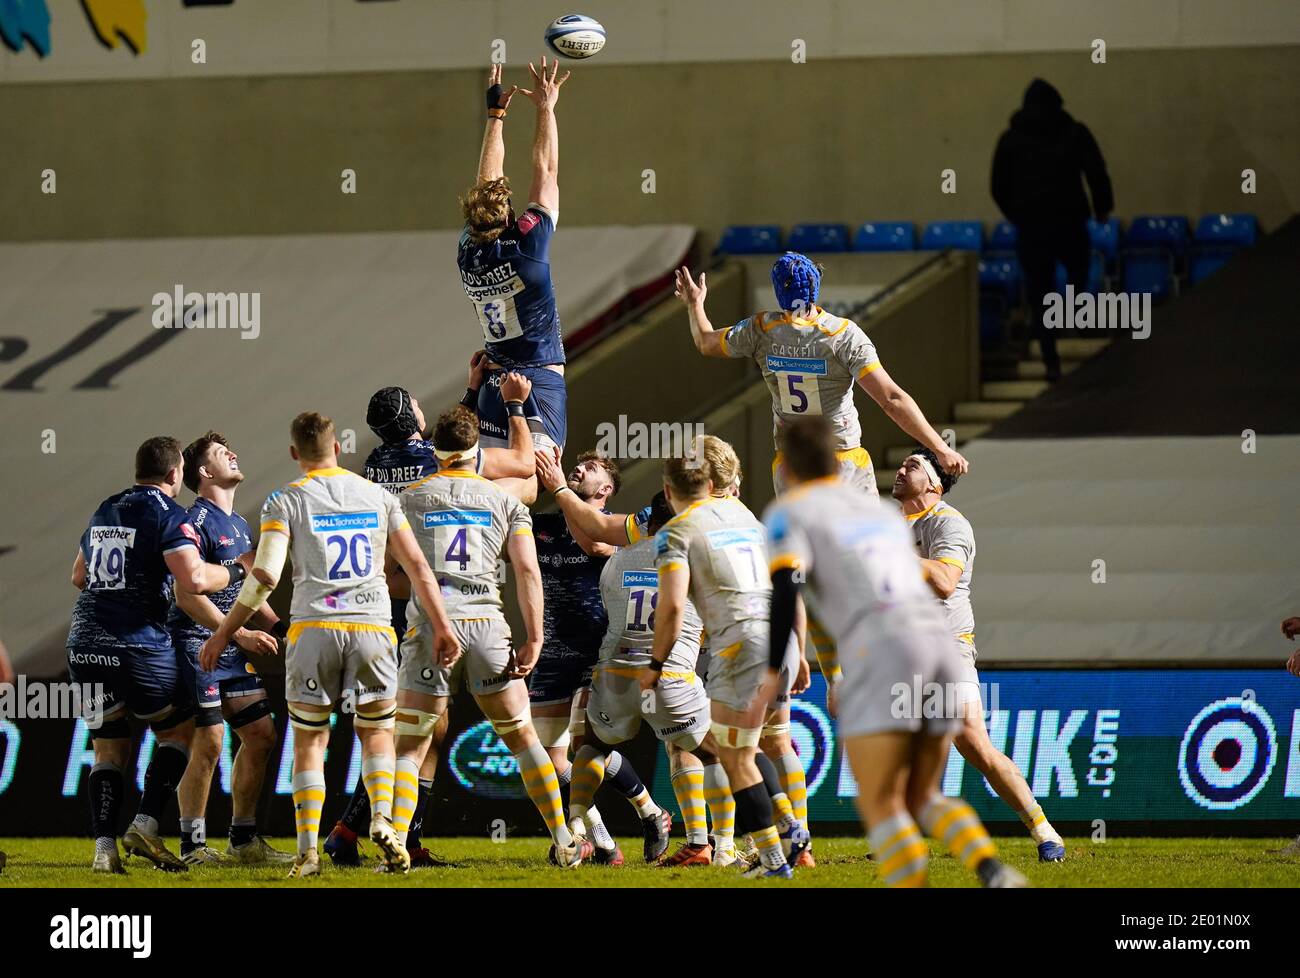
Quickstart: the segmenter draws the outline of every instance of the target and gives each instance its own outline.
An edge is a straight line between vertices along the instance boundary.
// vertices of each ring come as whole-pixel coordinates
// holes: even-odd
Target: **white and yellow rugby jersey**
[[[341,467],[312,470],[305,477],[271,493],[262,509],[260,532],[281,531],[290,536],[289,555],[293,564],[292,621],[338,621],[390,626],[391,605],[383,567],[388,532],[408,525],[398,498],[379,485]]]
[[[492,482],[467,469],[444,469],[410,486],[399,499],[428,562],[439,583],[444,606],[450,619],[502,618],[503,606],[497,572],[499,559],[511,535],[532,535],[532,519],[527,506]],[[408,624],[413,628],[426,617],[414,593],[408,609]]]
[[[815,316],[804,320],[789,313],[761,312],[728,328],[721,337],[722,350],[731,358],[753,358],[760,368],[772,396],[775,433],[784,422],[808,415],[824,415],[832,425],[840,451],[861,447],[861,428],[853,400],[853,388],[856,381],[881,365],[873,344],[857,324],[814,306]]]
[[[748,621],[769,621],[771,586],[762,524],[737,498],[712,496],[695,503],[673,518],[656,535],[656,565],[659,572],[685,566],[690,573],[689,594],[708,632],[711,649],[723,649],[742,639],[736,632]]]
[[[923,576],[905,521],[895,512],[832,476],[799,485],[769,505],[764,515],[773,572],[792,567],[803,571],[805,592],[818,617],[844,654],[851,643],[861,650],[864,635],[892,634],[925,625],[943,627],[943,617]]]
[[[658,599],[658,579],[655,542],[646,539],[618,550],[606,563],[601,573],[600,584],[603,602],[609,619],[608,629],[599,651],[599,660],[618,666],[639,668],[649,661],[654,639],[655,612]],[[676,672],[693,672],[699,655],[702,623],[692,603],[687,599],[680,632],[665,664],[665,670]]]
[[[974,644],[974,621],[971,597],[971,583],[976,550],[973,530],[968,520],[948,503],[941,500],[927,510],[906,517],[913,531],[916,545],[922,557],[950,564],[960,569],[961,573],[953,593],[942,601],[950,628],[957,637],[970,644]]]

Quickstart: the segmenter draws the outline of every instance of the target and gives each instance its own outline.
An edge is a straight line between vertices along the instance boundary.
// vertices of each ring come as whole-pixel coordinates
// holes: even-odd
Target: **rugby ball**
[[[546,44],[557,54],[572,59],[588,59],[601,51],[605,44],[606,34],[602,25],[592,18],[584,15],[572,14],[558,18],[548,26],[544,35]]]

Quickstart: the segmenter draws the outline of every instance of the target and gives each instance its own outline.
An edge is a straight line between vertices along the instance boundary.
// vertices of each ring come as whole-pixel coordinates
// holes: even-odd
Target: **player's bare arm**
[[[246,576],[252,569],[251,554],[241,555],[237,563],[244,570],[242,575],[233,569],[221,565],[205,563],[194,548],[185,547],[164,555],[167,568],[174,578],[177,592],[183,591],[195,594],[207,594],[222,590]]]
[[[687,309],[693,342],[700,353],[706,356],[723,357],[727,356],[722,344],[723,331],[714,329],[705,311],[704,305],[707,294],[706,273],[702,272],[697,284],[687,268],[683,266],[674,272],[675,295]]]
[[[558,492],[556,500],[576,541],[590,554],[583,544],[584,539],[593,547],[602,545],[612,548],[628,545],[626,523],[627,515],[606,513],[584,503],[574,492]],[[539,482],[546,491],[554,493],[566,484],[565,477],[557,459],[549,452],[537,452],[535,456]],[[607,555],[608,551],[601,551],[599,555]]]
[[[501,83],[503,65],[494,63],[490,68],[486,97],[488,117],[486,121],[477,175],[478,183],[503,177],[504,150],[503,131],[506,110],[513,95],[519,90],[517,85],[505,90]]]
[[[963,475],[969,471],[969,463],[962,455],[949,447],[930,424],[912,397],[893,380],[882,366],[859,378],[858,384],[904,432],[935,453],[947,473]]]
[[[558,131],[554,111],[562,85],[571,75],[567,70],[562,77],[558,77],[559,67],[557,60],[548,67],[547,57],[542,57],[540,70],[530,62],[529,69],[533,79],[533,88],[518,90],[534,102],[537,108],[537,122],[532,152],[533,179],[529,199],[550,211],[557,212],[559,207],[558,174]]]
[[[922,558],[921,562],[924,576],[932,591],[941,599],[946,599],[952,595],[961,577],[962,569],[956,565],[938,560]]]
[[[88,577],[84,553],[79,549],[76,555],[71,576],[71,582],[77,590],[83,590],[86,585]]]
[[[660,570],[658,577],[658,599],[655,610],[654,641],[651,652],[651,665],[641,670],[638,681],[642,690],[653,688],[657,683],[661,670],[680,634],[686,601],[688,597],[690,578],[689,568],[683,566]]]
[[[543,619],[543,588],[534,539],[530,533],[513,533],[509,538],[507,545],[507,555],[515,570],[517,585],[517,597],[527,636],[526,641],[517,647],[511,677],[523,678],[533,670],[539,658],[543,641],[542,627]]]
[[[521,411],[509,415],[508,448],[483,448],[483,477],[494,480],[503,478],[528,479],[535,475],[535,455],[534,444],[527,420]],[[531,392],[532,384],[527,377],[512,371],[503,378],[501,388],[502,399],[509,411],[511,405],[523,405]]]
[[[175,595],[176,604],[189,618],[211,631],[220,627],[224,615],[206,595],[194,594],[178,590]],[[239,627],[232,636],[234,643],[244,651],[261,655],[275,655],[278,651],[278,643],[274,636],[265,631]]]
[[[261,534],[256,552],[241,555],[239,562],[249,571],[237,599],[201,648],[199,655],[200,666],[207,670],[214,669],[221,654],[234,639],[234,635],[245,626],[278,585],[287,555],[289,534],[274,530],[267,530]],[[197,554],[190,554],[197,561]]]
[[[401,567],[393,556],[391,549],[386,549],[384,563],[384,571],[389,592],[391,598],[409,600],[411,593],[410,581]]]
[[[410,581],[412,590],[419,599],[422,608],[433,626],[434,634],[433,651],[442,665],[452,665],[459,656],[461,650],[451,628],[436,579],[424,556],[410,527],[403,527],[389,532],[388,543],[396,560]]]

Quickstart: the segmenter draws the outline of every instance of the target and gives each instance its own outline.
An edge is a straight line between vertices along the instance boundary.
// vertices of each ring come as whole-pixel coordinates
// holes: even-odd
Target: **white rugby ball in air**
[[[588,59],[601,51],[605,44],[606,34],[602,25],[594,19],[584,15],[572,14],[558,18],[547,27],[544,37],[547,44],[556,54],[573,59]]]

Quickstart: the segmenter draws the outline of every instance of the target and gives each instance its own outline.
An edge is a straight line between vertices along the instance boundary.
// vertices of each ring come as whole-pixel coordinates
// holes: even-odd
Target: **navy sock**
[[[770,827],[775,823],[770,795],[762,784],[756,784],[733,793],[736,805],[735,831],[739,835]]]
[[[145,775],[144,787],[138,814],[148,816],[160,823],[168,801],[174,794],[188,763],[188,752],[181,746],[165,741],[157,745]]]
[[[92,833],[95,838],[116,838],[120,811],[124,790],[124,778],[122,770],[114,765],[106,763],[98,763],[93,766],[88,779]]]
[[[360,835],[368,835],[370,819],[370,807],[368,793],[363,780],[359,778],[357,784],[341,818],[342,823],[353,832]]]
[[[780,778],[773,761],[761,751],[755,753],[755,763],[761,776],[768,795],[773,796],[784,793],[784,789],[781,784]]]
[[[432,786],[432,781],[420,778],[418,782],[417,799],[414,815],[408,830],[406,847],[410,852],[421,847],[421,835],[425,813]]]
[[[249,818],[246,822],[232,821],[229,831],[229,842],[232,847],[245,845],[253,841],[257,834],[256,819]]]
[[[604,781],[612,786],[628,800],[637,799],[646,788],[628,759],[615,751],[611,751],[607,757],[605,776]]]

